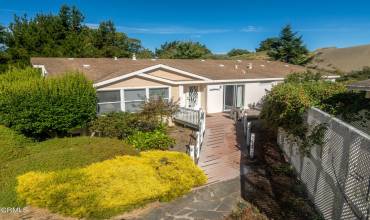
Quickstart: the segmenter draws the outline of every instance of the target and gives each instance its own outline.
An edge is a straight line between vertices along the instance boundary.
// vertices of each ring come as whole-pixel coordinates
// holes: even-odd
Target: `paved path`
[[[186,195],[169,203],[162,204],[158,207],[149,211],[149,212],[133,219],[154,220],[194,220],[214,220],[223,219],[231,213],[233,209],[235,209],[239,202],[242,201],[240,189],[240,178],[238,177],[230,180],[210,185],[197,189]]]
[[[200,157],[198,165],[203,169],[208,177],[208,184],[211,184],[226,180],[232,179],[239,176],[240,172],[241,150],[244,145],[244,140],[242,132],[242,128],[238,128],[235,124],[233,120],[228,117],[228,114],[221,113],[219,114],[213,114],[207,115],[206,122],[206,129],[204,143],[201,150]]]

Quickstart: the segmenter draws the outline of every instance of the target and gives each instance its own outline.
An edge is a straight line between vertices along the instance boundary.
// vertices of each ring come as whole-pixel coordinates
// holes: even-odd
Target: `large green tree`
[[[295,64],[303,64],[309,61],[310,58],[308,49],[307,49],[302,40],[302,36],[298,36],[297,32],[294,32],[289,24],[282,29],[278,38],[271,38],[261,42],[262,49],[266,48],[269,56],[275,60],[279,60],[285,62]]]
[[[147,54],[147,49],[143,48],[139,40],[130,38],[125,34],[117,31],[112,21],[102,21],[97,29],[88,27],[84,23],[84,15],[75,7],[70,7],[64,4],[60,9],[58,14],[38,14],[32,18],[28,18],[26,15],[22,16],[15,16],[8,28],[0,27],[0,44],[3,49],[0,55],[0,64],[15,62],[28,63],[31,56],[53,57],[129,57],[134,53],[140,53],[144,50]]]
[[[211,51],[204,45],[198,42],[186,41],[174,41],[170,42],[167,42],[161,45],[160,49],[156,49],[156,56],[160,58],[173,59],[191,59],[200,58],[205,56],[211,54]]]
[[[267,51],[269,51],[272,47],[272,45],[274,45],[278,42],[279,38],[273,37],[272,38],[268,38],[260,42],[259,46],[260,47],[256,48],[256,52]]]

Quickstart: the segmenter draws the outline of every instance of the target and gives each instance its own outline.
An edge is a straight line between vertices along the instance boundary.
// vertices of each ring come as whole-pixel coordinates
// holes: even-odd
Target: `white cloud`
[[[152,34],[191,34],[195,37],[200,37],[201,34],[207,34],[224,33],[232,31],[230,29],[214,28],[203,28],[183,27],[179,26],[159,27],[142,27],[122,26],[118,25],[116,26],[117,30],[122,31],[126,33],[131,33]],[[91,28],[98,28],[99,24],[91,23],[86,23],[87,26]]]
[[[252,25],[250,25],[246,27],[245,27],[240,30],[242,32],[260,32],[261,30],[262,29]]]

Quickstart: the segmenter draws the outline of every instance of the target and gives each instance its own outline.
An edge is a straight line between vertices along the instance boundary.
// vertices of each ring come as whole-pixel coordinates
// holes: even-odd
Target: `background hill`
[[[363,45],[359,46],[344,48],[325,48],[319,49],[315,51],[315,57],[307,66],[311,68],[329,71],[333,71],[348,72],[361,70],[363,67],[368,66],[370,67],[370,45]]]

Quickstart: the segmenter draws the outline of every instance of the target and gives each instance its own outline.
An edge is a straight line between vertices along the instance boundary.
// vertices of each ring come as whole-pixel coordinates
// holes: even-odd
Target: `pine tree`
[[[302,64],[307,63],[310,57],[308,49],[307,49],[302,40],[302,36],[297,36],[297,32],[293,32],[291,26],[287,25],[282,29],[279,37],[276,41],[271,43],[270,48],[267,54],[275,60],[279,60],[285,62],[295,64]]]

